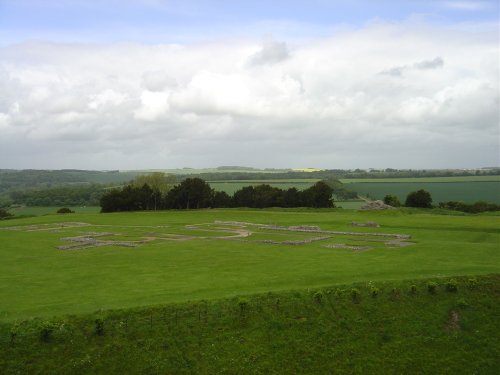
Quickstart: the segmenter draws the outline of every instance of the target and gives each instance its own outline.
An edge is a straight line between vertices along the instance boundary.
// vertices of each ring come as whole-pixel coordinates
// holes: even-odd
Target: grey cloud
[[[425,60],[418,62],[414,63],[413,66],[415,69],[424,70],[434,69],[441,68],[443,67],[444,63],[443,59],[441,57],[437,57],[431,60]]]
[[[272,64],[278,63],[285,60],[289,58],[290,56],[286,42],[276,42],[272,41],[270,42],[266,42],[258,52],[249,57],[248,61],[249,65],[253,65],[254,66]]]
[[[406,65],[393,67],[382,71],[378,74],[383,75],[387,75],[391,76],[398,77],[402,76],[405,72],[413,70],[429,70],[441,68],[443,67],[444,63],[443,59],[441,57],[437,57],[431,60],[424,60],[416,62],[411,65]]]
[[[408,69],[408,66],[401,66],[397,67],[393,67],[389,69],[383,71],[378,74],[382,75],[386,75],[398,77],[402,76],[403,72]]]

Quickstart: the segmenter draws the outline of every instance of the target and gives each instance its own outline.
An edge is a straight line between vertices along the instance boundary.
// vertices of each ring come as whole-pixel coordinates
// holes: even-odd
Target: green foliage
[[[477,287],[478,283],[478,282],[477,278],[469,278],[467,282],[467,283],[469,287],[469,288],[473,288]]]
[[[455,279],[451,279],[447,281],[445,285],[447,291],[452,292],[456,292],[458,289],[458,281]]]
[[[418,291],[417,285],[414,284],[410,286],[409,293],[412,295],[416,295]]]
[[[95,326],[94,331],[97,336],[103,336],[105,331],[104,330],[104,321],[102,318],[98,318],[93,322],[95,322]]]
[[[174,186],[169,192],[165,198],[166,202],[165,208],[186,209],[197,209],[211,207],[213,203],[213,199],[214,191],[207,182],[199,178],[187,178],[178,185]]]
[[[431,281],[427,283],[427,289],[430,294],[435,294],[437,293],[437,289],[438,285],[436,282],[432,281]]]
[[[358,194],[354,191],[350,190],[347,185],[343,184],[341,181],[334,177],[330,177],[330,178],[324,180],[325,183],[331,187],[333,191],[333,195],[339,200],[347,200],[354,199],[358,198]]]
[[[401,297],[401,289],[399,288],[392,288],[390,294],[390,298],[393,300],[399,300]]]
[[[360,302],[361,293],[359,289],[357,288],[353,288],[350,290],[350,294],[353,302],[358,303]]]
[[[95,206],[99,205],[99,200],[106,190],[106,186],[102,185],[92,184],[90,185],[64,186],[60,187],[41,188],[22,191],[15,191],[10,193],[10,196],[14,204],[21,204],[29,206]]]
[[[471,306],[470,305],[465,299],[466,298],[460,298],[457,302],[457,306],[461,309],[465,309]]]
[[[394,195],[386,195],[383,200],[385,204],[389,205],[393,207],[400,207],[401,205],[401,203],[398,197]]]
[[[302,192],[302,205],[307,207],[322,208],[329,208],[334,207],[332,198],[333,190],[328,184],[323,181],[320,181],[315,184]]]
[[[249,300],[245,298],[240,298],[238,301],[238,305],[240,313],[241,314],[243,314],[248,310],[249,306]]]
[[[0,220],[9,218],[13,216],[13,215],[6,210],[2,208],[0,208]]]
[[[406,199],[405,206],[409,207],[424,208],[431,208],[432,206],[432,199],[431,194],[427,191],[420,189],[420,190],[413,192],[412,192],[408,194]]]
[[[134,178],[134,179],[131,183],[131,185],[137,188],[142,188],[144,185],[148,185],[153,191],[156,191],[164,195],[176,184],[177,180],[175,176],[170,174],[171,175],[161,172],[154,172],[149,174],[140,175]]]
[[[39,337],[42,342],[49,342],[52,338],[55,326],[53,322],[49,321],[44,321],[40,323],[39,332]]]
[[[318,291],[314,293],[313,296],[314,301],[318,304],[321,304],[323,302],[324,298],[324,293],[322,291]]]
[[[76,212],[70,209],[71,208],[64,207],[57,210],[58,215],[59,214],[65,214],[74,213]]]
[[[370,295],[374,298],[376,298],[379,294],[380,293],[380,289],[374,286],[371,286],[370,291]]]

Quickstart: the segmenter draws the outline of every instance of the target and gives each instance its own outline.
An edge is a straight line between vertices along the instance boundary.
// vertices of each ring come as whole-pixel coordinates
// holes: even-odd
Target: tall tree
[[[303,201],[306,206],[310,207],[321,208],[325,208],[334,207],[332,196],[333,190],[328,184],[323,181],[319,181],[309,188],[302,192]]]
[[[153,207],[151,208],[155,210],[159,208],[162,196],[164,196],[172,189],[176,182],[176,177],[162,172],[154,172],[152,173],[138,176],[132,181],[131,185],[137,188],[141,188],[145,185],[148,185],[151,189],[151,200]]]
[[[209,184],[200,178],[188,178],[172,188],[167,195],[167,207],[183,209],[193,209],[206,208],[212,205],[214,193]]]
[[[409,207],[426,208],[431,208],[432,206],[432,199],[431,195],[428,191],[421,189],[419,190],[408,194],[405,202],[405,206]]]

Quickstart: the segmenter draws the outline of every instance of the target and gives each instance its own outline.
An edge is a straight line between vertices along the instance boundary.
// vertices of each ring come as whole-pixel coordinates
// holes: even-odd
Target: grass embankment
[[[496,374],[500,364],[499,275],[457,278],[457,284],[447,279],[368,283],[256,295],[241,299],[236,298],[165,305],[129,310],[104,311],[86,315],[55,318],[47,321],[35,320],[0,324],[0,366],[3,374],[114,374],[118,373],[135,374],[237,374],[293,374]],[[429,284],[437,283],[434,293],[429,293]]]
[[[398,210],[383,212],[359,212],[339,210],[252,210],[230,209],[216,210],[54,215],[0,221],[0,322],[37,316],[89,313],[93,311],[193,300],[226,298],[232,296],[357,282],[412,279],[454,275],[500,273],[499,235],[500,217],[484,215],[435,215],[432,211]],[[185,241],[152,241],[135,248],[107,246],[70,251],[58,250],[65,237],[83,235],[89,232],[111,232],[119,236],[139,236],[149,232],[196,234],[196,230],[187,230],[186,225],[212,223],[219,220],[259,223],[285,226],[298,225],[318,225],[324,230],[408,234],[415,244],[402,248],[379,246],[364,252],[323,247],[329,240],[295,246],[225,240],[210,238]],[[3,230],[5,227],[81,221],[94,226],[30,231]],[[381,228],[362,228],[350,226],[354,222],[376,221]],[[350,243],[359,240],[335,235],[331,241]],[[290,233],[290,239],[295,239],[296,234]],[[146,226],[161,226],[160,230]]]

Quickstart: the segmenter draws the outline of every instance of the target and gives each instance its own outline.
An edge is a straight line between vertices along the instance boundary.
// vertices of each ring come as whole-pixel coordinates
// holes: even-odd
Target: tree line
[[[221,191],[214,191],[206,181],[199,178],[187,178],[167,191],[152,187],[146,182],[141,186],[130,184],[122,188],[113,189],[105,193],[100,200],[101,212],[110,212],[167,209],[189,209],[212,208],[245,207],[255,208],[278,207],[307,207],[322,208],[334,207],[332,196],[333,188],[323,181],[319,181],[307,189],[300,191],[295,188],[284,190],[264,184],[256,186],[246,186],[235,192],[233,196]]]

